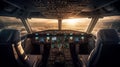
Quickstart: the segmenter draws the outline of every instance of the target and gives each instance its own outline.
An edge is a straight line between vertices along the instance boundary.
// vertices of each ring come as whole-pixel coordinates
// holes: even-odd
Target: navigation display
[[[75,41],[78,42],[79,41],[79,37],[75,37]]]
[[[58,39],[56,37],[52,37],[52,41],[54,41]]]

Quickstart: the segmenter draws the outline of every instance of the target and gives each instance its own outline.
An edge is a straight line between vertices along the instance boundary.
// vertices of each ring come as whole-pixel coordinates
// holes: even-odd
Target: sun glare
[[[63,19],[63,24],[65,22],[67,24],[72,25],[76,25],[78,21],[79,23],[80,21],[80,19],[65,19],[64,21]]]

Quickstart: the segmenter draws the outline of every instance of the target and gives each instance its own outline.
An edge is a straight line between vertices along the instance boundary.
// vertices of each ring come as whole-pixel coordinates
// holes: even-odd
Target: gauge
[[[51,39],[49,38],[51,37],[47,37],[47,40]]]
[[[35,33],[35,35],[40,35],[37,33]]]
[[[84,40],[84,37],[82,35],[81,39]]]
[[[70,39],[71,40],[74,38],[71,36]]]
[[[35,40],[38,40],[39,38],[40,37],[35,37]]]

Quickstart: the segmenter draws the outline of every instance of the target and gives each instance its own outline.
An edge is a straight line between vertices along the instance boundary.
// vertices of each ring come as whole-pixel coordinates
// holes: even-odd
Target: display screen
[[[34,34],[37,36],[40,34],[36,33]]]
[[[35,40],[38,40],[39,38],[40,37],[35,37]]]
[[[47,37],[47,40],[51,39],[49,38],[51,37]]]
[[[71,36],[70,39],[71,40],[74,38]]]
[[[75,41],[78,42],[79,41],[79,37],[75,37]]]
[[[52,41],[54,41],[58,39],[56,37],[52,37]]]
[[[84,40],[84,36],[82,36],[81,39]]]
[[[40,42],[44,42],[44,38],[40,38]]]

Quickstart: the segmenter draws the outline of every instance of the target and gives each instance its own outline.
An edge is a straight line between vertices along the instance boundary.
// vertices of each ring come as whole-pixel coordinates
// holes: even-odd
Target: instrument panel
[[[44,43],[59,44],[60,46],[60,43],[65,44],[74,42],[75,43],[83,43],[87,41],[87,40],[90,36],[90,35],[84,32],[69,30],[48,30],[44,31],[36,32],[30,35],[30,36],[32,39],[32,43]]]
[[[46,30],[44,31],[35,32],[33,33],[28,35],[28,38],[32,39],[31,40],[31,44],[32,42],[33,46],[37,46],[37,47],[42,45],[45,46],[46,44],[51,47],[48,48],[51,48],[51,52],[50,53],[54,54],[55,52],[60,51],[61,53],[62,50],[65,51],[64,48],[69,51],[70,47],[70,43],[74,44],[75,45],[79,48],[80,48],[80,50],[78,48],[77,51],[80,51],[81,50],[80,54],[81,53],[82,54],[83,53],[84,54],[88,52],[89,51],[85,51],[83,50],[88,50],[89,40],[89,39],[94,35],[83,32],[70,30]]]

